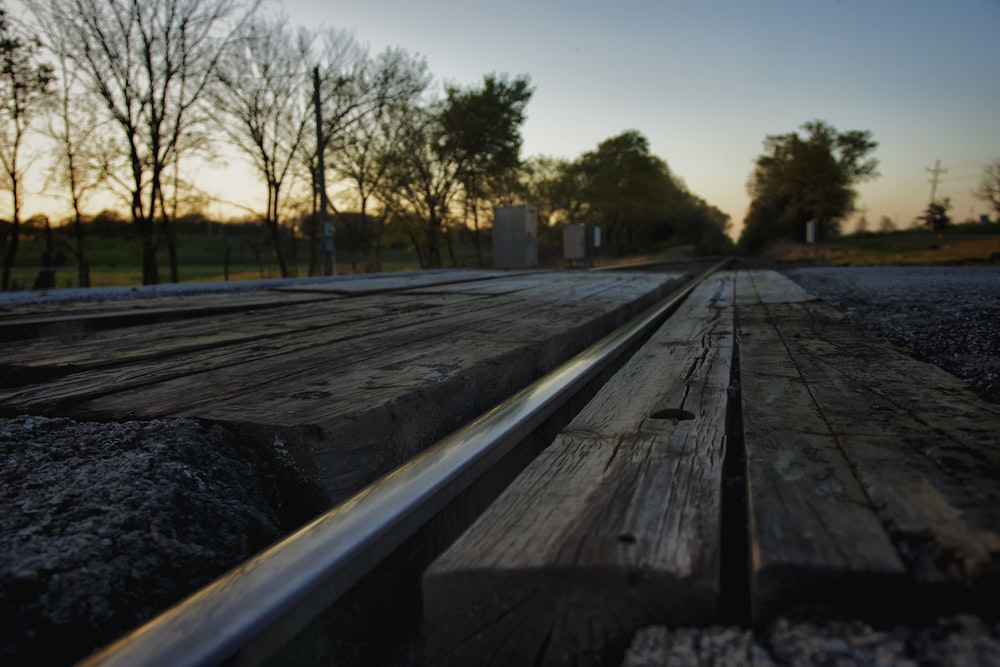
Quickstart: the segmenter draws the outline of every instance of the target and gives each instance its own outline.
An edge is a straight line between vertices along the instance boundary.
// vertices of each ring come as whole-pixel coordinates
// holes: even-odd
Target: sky
[[[286,0],[265,5],[265,9],[285,13],[292,24],[346,29],[374,52],[397,46],[425,56],[436,81],[472,87],[488,73],[528,74],[536,91],[527,107],[522,154],[574,158],[606,139],[633,128],[648,138],[652,149],[693,192],[730,215],[737,233],[750,203],[745,186],[766,135],[790,133],[809,120],[822,119],[840,130],[870,130],[878,143],[879,179],[859,186],[858,206],[874,224],[886,215],[905,228],[930,201],[930,170],[939,159],[942,170],[936,194],[952,198],[952,217],[959,220],[989,212],[987,205],[972,197],[984,165],[1000,157],[1000,0],[508,0],[485,3],[478,0]]]

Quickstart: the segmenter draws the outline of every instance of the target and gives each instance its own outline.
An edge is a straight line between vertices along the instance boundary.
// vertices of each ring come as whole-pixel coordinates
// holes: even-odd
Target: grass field
[[[844,237],[818,245],[779,243],[769,248],[763,256],[780,263],[820,263],[830,265],[944,264],[990,263],[1000,261],[1000,223],[955,226],[941,233],[918,230]],[[178,235],[180,282],[209,282],[226,280],[238,280],[280,277],[280,272],[267,243],[258,230],[238,230],[226,226],[224,233],[202,229]],[[140,241],[126,232],[113,234],[87,234],[85,251],[90,270],[92,287],[141,285]],[[40,259],[46,246],[41,234],[26,234],[22,239],[12,275],[14,289],[31,289],[39,273]],[[56,272],[56,284],[58,288],[77,287],[76,260],[72,253],[73,241],[67,228],[55,229],[57,244],[66,250]],[[418,269],[419,263],[416,254],[398,246],[382,250],[382,269],[387,272]],[[364,258],[352,254],[349,249],[338,245],[337,274],[364,272]],[[308,245],[300,239],[289,259],[299,277],[308,273]],[[456,247],[456,264],[465,267],[474,267],[478,264],[471,244]],[[545,269],[560,266],[561,248],[540,248],[541,264]],[[160,247],[158,257],[161,283],[170,278],[166,247]],[[668,254],[684,255],[693,249],[683,246]],[[452,265],[446,250],[442,248],[443,261],[446,267]],[[487,244],[482,251],[488,263],[492,254]],[[597,257],[596,264],[606,264],[613,260]]]
[[[266,241],[259,236],[229,234],[211,236],[199,233],[178,235],[179,275],[181,282],[210,282],[227,280],[236,280],[274,278],[280,277],[280,270]],[[142,284],[142,271],[140,261],[141,244],[139,240],[124,234],[111,236],[93,234],[86,236],[85,256],[90,268],[91,286],[133,286]],[[14,289],[31,289],[38,275],[45,244],[41,235],[26,235],[21,241],[12,275]],[[78,286],[76,258],[72,250],[74,244],[67,230],[57,230],[65,235],[56,242],[63,248],[62,259],[56,270],[56,287],[61,288]],[[383,271],[409,270],[420,268],[416,255],[401,248],[389,248],[382,251]],[[288,260],[296,275],[304,276],[308,274],[309,256],[307,243],[303,240],[297,243]],[[364,259],[337,249],[337,274],[352,273],[365,270]],[[157,253],[160,281],[169,282],[170,270],[166,247],[161,247]],[[463,248],[459,259],[464,263],[474,263],[474,252]]]
[[[763,255],[777,262],[818,263],[837,265],[951,264],[978,264],[1000,262],[1000,224],[989,225],[973,225],[956,227],[941,233],[919,230],[859,236],[848,236],[817,245],[781,243],[769,248]]]

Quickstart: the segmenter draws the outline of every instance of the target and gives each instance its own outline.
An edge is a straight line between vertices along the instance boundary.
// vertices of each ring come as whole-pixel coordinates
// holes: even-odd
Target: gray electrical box
[[[586,226],[582,224],[566,224],[563,229],[564,260],[568,266],[586,266],[587,262]]]
[[[532,268],[538,266],[537,219],[537,210],[535,206],[521,205],[520,206],[498,207],[494,209],[493,250],[494,268]]]

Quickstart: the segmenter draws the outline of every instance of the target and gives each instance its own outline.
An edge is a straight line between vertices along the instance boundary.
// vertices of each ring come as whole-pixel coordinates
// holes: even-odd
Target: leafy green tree
[[[448,89],[448,98],[421,108],[412,108],[400,118],[401,129],[387,178],[379,196],[389,213],[398,219],[408,221],[407,232],[423,268],[442,267],[441,246],[445,243],[455,266],[451,234],[456,228],[454,215],[463,194],[465,207],[473,216],[474,224],[478,225],[478,206],[489,181],[503,177],[518,167],[521,141],[520,126],[524,118],[523,108],[531,94],[527,79],[485,76],[482,88],[463,90],[452,87]]]
[[[641,252],[658,238],[655,218],[673,202],[681,200],[680,190],[671,178],[665,162],[650,153],[648,140],[637,131],[631,130],[601,142],[596,150],[585,153],[572,168],[580,173],[583,186],[582,197],[586,203],[585,220],[604,229],[607,249],[613,255]]]
[[[40,41],[34,36],[21,34],[13,25],[4,7],[0,5],[0,121],[0,163],[3,169],[2,186],[12,194],[11,221],[3,260],[2,289],[9,290],[11,272],[20,242],[23,177],[23,141],[30,129],[30,124],[43,109],[49,95],[49,88],[54,78],[52,66],[39,61]]]
[[[471,215],[475,251],[479,264],[483,263],[481,249],[479,208],[489,182],[502,179],[520,165],[521,127],[525,119],[525,108],[533,92],[528,78],[524,75],[510,80],[507,76],[486,75],[481,86],[465,89],[453,86],[446,87],[446,98],[439,112],[444,142],[440,150],[458,164],[457,176],[461,185],[467,220]]]
[[[605,231],[605,246],[609,255],[621,255],[651,252],[676,245],[690,243],[707,252],[720,252],[728,250],[729,241],[724,231],[728,225],[728,216],[690,193],[682,182],[672,174],[665,161],[651,153],[647,138],[637,131],[630,130],[600,143],[595,151],[588,152],[566,169],[565,182],[578,184],[581,203],[573,217],[575,222],[585,222],[602,227]]]
[[[442,149],[445,143],[444,131],[437,114],[426,108],[414,107],[402,117],[395,153],[379,196],[393,217],[406,222],[405,228],[422,268],[442,268],[441,242],[446,231],[449,209],[459,185],[458,176],[460,167],[453,154]]]
[[[580,222],[588,206],[582,197],[584,186],[581,170],[577,169],[573,161],[545,156],[534,156],[525,161],[519,175],[521,180],[518,188],[509,188],[513,196],[505,203],[529,202],[538,207],[539,220],[547,223],[564,224]]]
[[[841,220],[852,211],[856,195],[853,185],[877,176],[877,160],[869,156],[878,147],[870,132],[856,130],[840,132],[822,121],[815,120],[802,125],[803,135],[792,133],[768,136],[764,141],[765,152],[758,157],[747,186],[752,199],[739,244],[743,251],[753,252],[778,239],[805,240],[806,222],[816,219],[820,241],[839,235]]]

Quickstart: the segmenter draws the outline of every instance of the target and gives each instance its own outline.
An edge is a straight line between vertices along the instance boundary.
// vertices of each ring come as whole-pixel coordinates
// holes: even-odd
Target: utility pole
[[[936,159],[934,168],[925,168],[925,171],[932,174],[932,177],[929,182],[931,183],[930,203],[932,206],[935,202],[936,191],[940,174],[947,173],[947,169],[940,169],[940,160]]]
[[[335,275],[335,251],[333,231],[333,224],[327,220],[327,209],[328,205],[325,182],[324,148],[320,94],[319,66],[315,66],[313,70],[313,82],[314,86],[313,99],[315,110],[317,145],[317,167],[316,184],[319,189],[320,201],[319,221],[322,225],[324,236],[324,251],[323,255],[324,275],[328,276]]]

